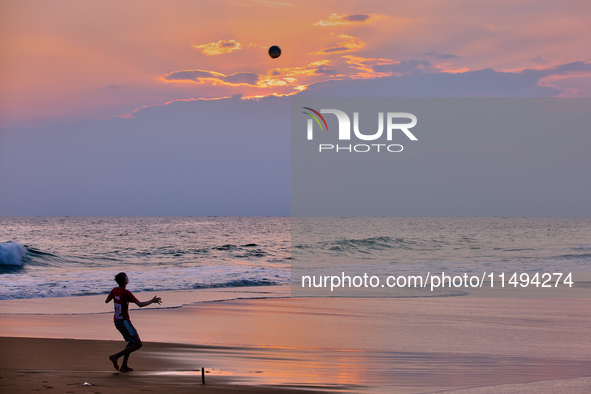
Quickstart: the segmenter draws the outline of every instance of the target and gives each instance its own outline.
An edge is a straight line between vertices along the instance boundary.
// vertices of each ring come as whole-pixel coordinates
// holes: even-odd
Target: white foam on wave
[[[12,266],[16,267],[24,265],[23,259],[27,253],[26,248],[22,245],[18,243],[10,241],[8,242],[0,243],[0,266]]]
[[[80,270],[72,269],[67,271],[56,269],[31,270],[25,273],[11,273],[3,274],[5,281],[4,286],[0,287],[0,300],[35,298],[47,298],[107,294],[116,284],[113,279],[116,273],[124,269],[130,279],[130,284],[128,288],[134,292],[181,290],[190,290],[206,288],[246,288],[256,286],[285,285],[290,283],[290,272],[288,268],[250,267],[229,264],[225,266],[195,267],[167,267],[158,269],[134,267],[115,267],[108,269],[84,269]]]

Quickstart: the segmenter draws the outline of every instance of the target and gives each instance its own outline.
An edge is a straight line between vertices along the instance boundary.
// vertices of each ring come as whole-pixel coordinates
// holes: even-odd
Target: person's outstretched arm
[[[144,307],[154,303],[162,304],[160,303],[162,302],[160,297],[154,296],[151,300],[143,302],[138,301],[136,300],[135,304],[140,307]]]
[[[105,301],[105,303],[109,303],[113,298],[112,292],[113,293],[112,291],[111,291]]]

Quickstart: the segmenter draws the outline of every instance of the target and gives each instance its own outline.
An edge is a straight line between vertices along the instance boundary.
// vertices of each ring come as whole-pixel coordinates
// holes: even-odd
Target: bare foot
[[[122,366],[120,369],[120,372],[128,372],[133,371],[133,369],[125,366],[126,367]]]
[[[117,363],[117,358],[114,356],[109,356],[109,358],[112,362],[115,369],[118,370],[119,370],[119,367]]]

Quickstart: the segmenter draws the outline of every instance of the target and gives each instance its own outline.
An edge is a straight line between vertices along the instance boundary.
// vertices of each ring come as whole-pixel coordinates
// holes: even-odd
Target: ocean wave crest
[[[212,288],[235,287],[267,286],[286,284],[282,281],[276,281],[265,278],[261,278],[259,279],[242,279],[232,280],[225,282],[221,282],[206,284],[197,284],[193,285],[193,289]]]
[[[371,254],[372,252],[391,249],[406,250],[435,250],[440,249],[444,246],[440,241],[434,240],[416,240],[404,238],[396,238],[385,236],[356,239],[344,239],[318,243],[318,246],[322,249],[336,252],[351,253],[356,253]],[[299,245],[295,248],[302,249],[306,249],[306,245]]]
[[[25,262],[25,258],[27,254],[27,250],[24,245],[16,242],[9,241],[9,242],[0,243],[0,267],[5,269],[10,268],[18,268],[23,266]]]

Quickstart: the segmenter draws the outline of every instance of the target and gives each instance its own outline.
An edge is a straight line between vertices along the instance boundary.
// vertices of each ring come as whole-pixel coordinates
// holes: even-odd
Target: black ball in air
[[[277,46],[271,46],[269,49],[269,56],[274,59],[279,57],[281,54],[281,49]]]

